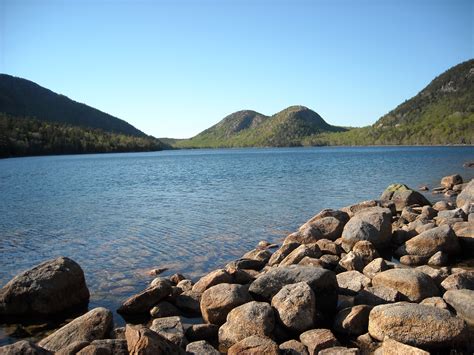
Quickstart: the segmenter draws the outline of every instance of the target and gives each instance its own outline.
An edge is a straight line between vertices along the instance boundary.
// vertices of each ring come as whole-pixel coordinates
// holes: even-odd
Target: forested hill
[[[298,146],[302,145],[302,139],[310,135],[319,134],[326,132],[336,132],[345,131],[345,128],[330,125],[318,114],[314,111],[304,106],[291,106],[271,116],[266,116],[257,112],[249,110],[238,111],[227,116],[215,125],[197,135],[191,139],[171,141],[176,147],[202,148],[209,147],[213,148],[220,147],[283,146]]]
[[[9,157],[35,155],[66,154],[97,153],[122,152],[153,151],[171,148],[154,137],[147,135],[125,121],[117,118],[81,103],[76,102],[62,95],[57,94],[30,81],[4,74],[0,74],[0,157]]]
[[[4,74],[0,74],[0,112],[13,116],[22,117],[30,117],[42,121],[55,122],[95,129],[100,129],[106,132],[122,134],[140,137],[144,137],[147,135],[125,121],[86,105],[72,100],[65,96],[58,94],[31,81],[24,79]]]

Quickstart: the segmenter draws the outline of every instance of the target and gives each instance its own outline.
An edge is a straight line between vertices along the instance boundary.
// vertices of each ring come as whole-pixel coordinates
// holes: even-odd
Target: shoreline
[[[39,345],[50,351],[57,351],[65,330],[75,322],[84,326],[91,314],[103,319],[105,332],[97,339],[87,339],[85,347],[111,347],[129,351],[137,333],[178,353],[191,344],[202,348],[233,352],[236,348],[249,346],[256,353],[268,348],[271,353],[279,353],[287,347],[314,352],[321,334],[330,339],[326,347],[355,353],[377,348],[394,347],[401,352],[405,345],[425,349],[470,349],[464,337],[474,335],[471,314],[465,314],[457,299],[467,292],[473,292],[474,270],[457,266],[467,255],[464,249],[473,250],[472,226],[474,218],[474,179],[469,183],[463,182],[461,176],[453,175],[442,179],[445,195],[458,196],[454,205],[441,201],[432,206],[422,194],[403,185],[390,185],[378,200],[365,201],[336,210],[323,210],[285,238],[281,246],[262,241],[252,250],[220,269],[207,273],[195,283],[179,274],[155,278],[147,288],[124,301],[118,312],[130,324],[111,333],[113,313],[100,307],[90,311],[40,341]],[[407,318],[407,323],[413,325],[413,336],[408,339],[406,329],[398,334],[383,325],[391,320],[388,311],[391,307],[405,314],[422,314],[441,319],[459,331],[453,335],[445,328],[437,341],[420,342],[416,333],[417,316]],[[60,258],[44,263],[47,267],[66,264],[74,270],[74,290],[84,295],[70,304],[84,304],[89,296],[82,269],[71,259]],[[8,299],[0,298],[0,315],[11,311]],[[55,275],[30,270],[20,275],[42,277]],[[267,315],[262,323],[252,324],[254,312]],[[431,234],[443,242],[433,247]],[[387,333],[395,343],[383,341]],[[393,262],[392,255],[399,257],[400,264]],[[67,298],[63,285],[59,291]],[[2,294],[10,292],[6,284]],[[52,305],[42,304],[42,311]],[[193,318],[200,324],[188,323]],[[35,346],[32,342],[22,346]]]

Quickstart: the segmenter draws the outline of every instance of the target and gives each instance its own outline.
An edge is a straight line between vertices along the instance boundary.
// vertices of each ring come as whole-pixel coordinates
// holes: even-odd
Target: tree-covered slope
[[[325,132],[335,132],[344,131],[345,129],[341,127],[331,126],[326,122],[315,112],[303,106],[292,106],[272,116],[266,116],[254,111],[246,110],[236,112],[226,117],[220,122],[190,139],[175,141],[174,146],[184,148],[198,148],[268,146],[297,146],[302,145],[303,138],[314,134],[319,134]]]
[[[75,126],[62,123],[40,121],[35,119],[14,117],[0,113],[0,157],[9,157],[39,155],[48,155],[94,153],[156,151],[169,148],[159,140],[148,136],[141,137],[107,132],[102,130]]]
[[[474,144],[474,60],[469,60],[453,67],[437,77],[426,87],[415,96],[401,104],[393,110],[383,116],[372,126],[355,129],[343,133],[314,135],[305,139],[304,144],[309,145],[388,145],[407,144],[411,145],[450,144]]]
[[[30,117],[42,121],[54,122],[95,129],[100,129],[106,132],[116,133],[140,137],[144,137],[147,135],[125,121],[86,105],[72,100],[65,96],[55,93],[28,80],[4,74],[0,74],[0,113],[4,113],[11,116],[26,117]]]

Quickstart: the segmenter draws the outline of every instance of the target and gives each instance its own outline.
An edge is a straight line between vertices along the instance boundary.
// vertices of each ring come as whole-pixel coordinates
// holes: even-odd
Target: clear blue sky
[[[160,137],[190,137],[212,125],[228,114],[241,109],[253,109],[265,114],[273,114],[290,105],[301,104],[314,109],[331,124],[357,126],[372,124],[379,117],[419,91],[437,75],[455,64],[474,57],[474,0],[375,0],[371,1],[341,0],[312,1],[206,0],[198,1],[98,0],[70,1],[50,0],[0,0],[0,72],[26,78],[59,93],[124,119],[147,133]]]

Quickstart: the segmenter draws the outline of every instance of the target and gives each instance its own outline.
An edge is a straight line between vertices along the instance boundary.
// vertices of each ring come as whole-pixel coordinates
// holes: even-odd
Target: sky
[[[421,90],[435,77],[452,66],[474,57],[474,0],[312,0],[171,0],[167,1],[135,0],[0,0],[0,72],[28,79],[40,85],[123,119],[145,132],[156,137],[188,138],[213,125],[230,113],[244,109],[252,109],[267,115],[273,114],[291,105],[304,105],[319,113],[330,124],[345,126],[362,126],[374,123],[378,118]]]

